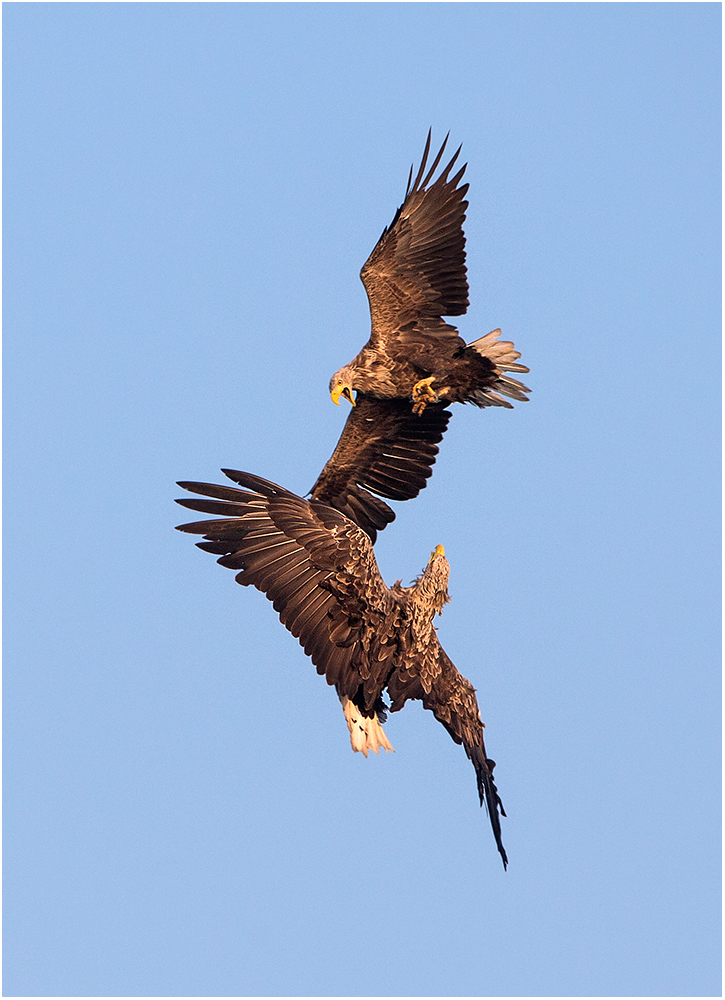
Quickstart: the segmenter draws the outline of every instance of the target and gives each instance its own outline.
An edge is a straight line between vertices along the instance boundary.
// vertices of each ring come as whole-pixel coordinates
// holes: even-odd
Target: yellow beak
[[[431,554],[431,558],[438,556],[445,556],[444,546],[439,543]]]
[[[331,393],[331,399],[336,405],[340,405],[339,399],[341,395],[345,397],[353,406],[355,406],[355,400],[353,396],[352,391],[347,385],[341,384],[334,388]]]

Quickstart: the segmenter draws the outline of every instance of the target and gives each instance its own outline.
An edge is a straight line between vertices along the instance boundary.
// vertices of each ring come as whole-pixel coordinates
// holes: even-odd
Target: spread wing
[[[394,649],[394,630],[390,623],[398,607],[381,577],[369,539],[352,521],[320,502],[307,501],[257,476],[225,469],[226,476],[253,492],[218,485],[188,482],[178,483],[183,488],[211,499],[180,499],[179,504],[196,511],[222,516],[220,520],[207,520],[178,526],[178,530],[205,536],[199,547],[219,556],[219,564],[239,571],[235,579],[241,584],[254,586],[270,598],[284,625],[299,641],[329,685],[338,684],[338,690],[352,699],[363,682],[366,692],[378,685],[372,701],[380,694]]]
[[[463,224],[468,203],[464,200],[469,184],[459,185],[466,166],[450,177],[461,147],[432,184],[427,187],[442,157],[448,136],[426,174],[431,135],[430,130],[420,166],[412,184],[412,167],[404,201],[390,225],[384,231],[360,273],[369,299],[372,325],[371,342],[393,353],[396,345],[444,341],[455,347],[465,346],[454,327],[445,323],[441,317],[463,315],[469,305]]]
[[[440,672],[432,685],[430,693],[423,698],[424,707],[432,711],[435,716],[445,727],[456,743],[462,743],[475,769],[481,806],[485,802],[499,853],[506,869],[508,861],[502,841],[499,815],[506,815],[493,778],[494,761],[487,758],[483,737],[483,728],[474,687],[456,668],[439,643]]]
[[[413,650],[406,662],[393,673],[388,682],[388,690],[392,700],[392,711],[398,711],[408,699],[421,699],[424,706],[442,723],[456,743],[462,744],[475,769],[480,802],[485,803],[499,853],[506,869],[508,860],[502,841],[500,818],[506,814],[493,778],[495,762],[487,757],[483,736],[483,728],[474,687],[456,668],[434,634],[436,669],[430,672],[433,678],[428,694],[420,681],[420,653]]]
[[[420,416],[413,413],[409,399],[381,399],[358,392],[356,404],[351,410],[336,448],[311,490],[311,497],[333,507],[355,522],[375,541],[377,533],[395,518],[395,514],[378,496],[396,500],[406,500],[415,497],[425,487],[438,453],[437,443],[442,439],[451,415],[444,404],[429,405]]]

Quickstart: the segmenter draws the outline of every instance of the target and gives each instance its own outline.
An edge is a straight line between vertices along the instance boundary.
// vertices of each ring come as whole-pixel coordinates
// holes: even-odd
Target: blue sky
[[[5,995],[719,995],[719,736],[720,8],[718,4],[13,4],[4,4],[5,552]],[[438,542],[451,559],[451,597],[438,634],[459,669],[475,683],[507,816],[502,828],[511,866],[503,872],[466,756],[421,706],[410,706],[387,725],[396,755],[368,760],[351,753],[340,705],[259,593],[247,590],[178,532],[175,479],[220,480],[219,466],[244,468],[304,494],[332,451],[346,414],[329,402],[327,380],[368,338],[367,302],[357,272],[403,196],[410,162],[419,158],[428,128],[464,144],[470,204],[466,226],[472,307],[458,325],[467,341],[500,326],[531,368],[532,401],[505,412],[457,407],[428,490],[403,506],[375,548],[386,580],[413,578]]]

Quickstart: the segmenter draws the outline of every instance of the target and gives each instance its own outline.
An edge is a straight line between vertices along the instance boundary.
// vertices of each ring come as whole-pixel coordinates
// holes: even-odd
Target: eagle
[[[387,711],[398,712],[409,699],[419,700],[441,722],[456,743],[462,744],[475,769],[480,803],[486,805],[498,851],[506,868],[508,859],[501,839],[500,817],[506,814],[493,779],[494,761],[487,757],[482,724],[474,687],[461,675],[441,646],[433,620],[448,601],[449,564],[442,545],[436,546],[420,576],[409,586],[387,586],[381,576],[369,535],[339,510],[317,499],[304,499],[258,476],[236,470],[221,470],[237,487],[183,481],[177,485],[199,497],[176,500],[184,507],[220,518],[178,525],[180,531],[204,536],[198,547],[219,557],[218,563],[237,572],[237,583],[254,586],[268,597],[286,628],[297,638],[318,671],[338,693],[354,751],[363,753],[393,750],[383,728]],[[389,709],[382,698],[386,691],[390,701]]]
[[[464,199],[470,185],[461,183],[466,164],[451,177],[461,146],[431,184],[448,142],[447,135],[430,168],[426,170],[431,141],[429,130],[421,163],[414,180],[411,166],[404,200],[361,270],[361,278],[367,293],[371,317],[371,337],[356,357],[332,376],[329,388],[333,402],[338,404],[342,396],[352,404],[371,396],[380,401],[407,400],[418,415],[430,404],[455,402],[512,408],[507,398],[526,402],[528,388],[507,373],[528,373],[512,343],[500,340],[499,328],[467,345],[455,329],[441,317],[464,315],[469,304],[463,223],[468,202]]]

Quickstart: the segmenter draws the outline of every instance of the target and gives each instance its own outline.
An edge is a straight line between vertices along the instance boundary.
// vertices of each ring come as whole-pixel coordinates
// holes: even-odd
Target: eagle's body
[[[238,571],[237,582],[255,586],[273,602],[283,624],[294,634],[328,684],[335,686],[343,706],[354,750],[392,749],[382,728],[387,713],[382,695],[387,692],[391,700],[390,711],[398,711],[410,699],[422,700],[458,743],[463,745],[475,768],[481,803],[486,802],[498,848],[505,865],[507,861],[501,838],[499,814],[505,815],[492,777],[494,763],[486,757],[483,730],[474,688],[457,670],[440,645],[433,620],[448,600],[449,565],[440,545],[435,549],[421,576],[409,587],[387,587],[380,574],[370,539],[365,531],[339,511],[318,500],[305,500],[267,481],[245,473],[225,470],[226,475],[247,490],[208,484],[183,482],[179,486],[212,499],[185,499],[177,502],[194,510],[219,516],[223,519],[180,525],[180,530],[205,536],[199,547],[220,556],[220,564]]]
[[[525,367],[514,362],[519,356],[510,343],[498,341],[498,329],[468,346],[459,336],[439,341],[420,337],[401,348],[397,343],[378,347],[369,341],[355,358],[331,377],[331,394],[340,382],[359,393],[386,400],[403,398],[412,401],[415,412],[422,412],[428,402],[471,403],[480,406],[512,406],[492,389],[524,402],[526,389],[520,382],[503,375],[504,371],[528,371]],[[428,379],[430,393],[424,387]]]
[[[369,299],[372,336],[356,357],[332,376],[329,389],[335,403],[343,394],[352,404],[354,391],[381,399],[406,399],[412,401],[415,412],[422,412],[430,402],[470,402],[482,407],[492,405],[511,407],[501,395],[525,401],[527,388],[505,373],[526,372],[512,343],[498,341],[499,329],[468,345],[442,317],[464,315],[469,305],[463,224],[468,203],[464,200],[469,184],[459,184],[466,167],[449,177],[461,148],[428,188],[446,146],[446,139],[425,176],[431,137],[429,133],[420,167],[413,183],[411,170],[406,195],[390,226],[386,228],[360,273]]]

